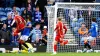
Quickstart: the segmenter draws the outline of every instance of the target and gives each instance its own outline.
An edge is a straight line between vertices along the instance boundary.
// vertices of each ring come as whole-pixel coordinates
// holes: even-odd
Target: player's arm
[[[26,21],[23,19],[25,25],[26,25]]]
[[[92,23],[91,30],[90,28],[89,33],[92,31],[93,31],[94,25]]]
[[[21,17],[22,21],[22,23],[23,21],[26,26],[26,22],[23,17]]]
[[[64,25],[63,27],[65,30],[64,34],[66,34],[67,30],[67,27]]]
[[[15,20],[14,18],[11,24],[12,27],[15,22]]]
[[[57,24],[56,27],[54,30],[55,31],[59,28]]]

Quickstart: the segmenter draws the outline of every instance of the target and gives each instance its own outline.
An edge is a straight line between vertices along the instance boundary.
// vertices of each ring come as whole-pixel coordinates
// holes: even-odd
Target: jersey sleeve
[[[89,32],[89,33],[93,30],[94,26],[94,24],[92,24],[90,29]]]
[[[67,28],[64,24],[63,28],[65,29],[65,33],[63,34],[66,34],[67,30]]]
[[[53,31],[55,31],[60,27],[58,25],[60,24],[57,24],[55,30]]]
[[[23,17],[20,18],[22,18],[22,23],[23,21],[25,25],[25,21]]]

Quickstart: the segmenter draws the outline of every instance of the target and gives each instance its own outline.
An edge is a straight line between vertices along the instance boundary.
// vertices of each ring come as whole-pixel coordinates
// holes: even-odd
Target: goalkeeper
[[[22,44],[22,48],[21,53],[28,53],[28,48],[23,45]],[[34,52],[33,47],[31,44],[26,42],[25,44],[30,48],[32,53]],[[16,50],[14,51],[10,51],[10,53],[18,53],[19,51],[20,50]]]

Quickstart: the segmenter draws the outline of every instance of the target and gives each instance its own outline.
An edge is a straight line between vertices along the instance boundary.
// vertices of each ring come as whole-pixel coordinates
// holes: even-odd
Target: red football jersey
[[[20,30],[24,29],[25,25],[25,23],[24,19],[20,16],[15,16],[14,19],[17,25],[17,29]]]
[[[13,32],[13,36],[17,36],[19,32],[16,28]]]
[[[58,36],[64,35],[67,31],[67,29],[65,25],[60,21],[58,21],[55,29],[57,37]],[[64,32],[64,30],[65,30],[65,31]]]

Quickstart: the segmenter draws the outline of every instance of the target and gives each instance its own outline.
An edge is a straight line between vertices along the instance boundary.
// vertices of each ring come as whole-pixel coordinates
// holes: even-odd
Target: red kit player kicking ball
[[[67,30],[66,26],[64,25],[61,19],[63,18],[58,18],[57,24],[55,30],[53,31],[56,31],[56,35],[54,44],[53,49],[54,47],[53,55],[56,54],[57,50],[57,45],[59,42],[61,46],[63,46],[67,44],[68,44],[69,41],[67,40],[64,41],[63,38],[64,40],[64,35],[66,34]]]
[[[15,16],[11,25],[12,27],[15,22],[16,24],[16,32],[15,30],[16,34],[17,34],[21,32],[21,34],[22,34],[25,27],[25,23],[26,23],[24,19],[20,16],[19,17],[18,12],[15,12]],[[22,45],[25,45],[23,46],[27,47],[28,51],[29,49],[28,50],[29,47],[25,44],[25,40],[19,39],[19,53],[20,53],[22,49]]]

